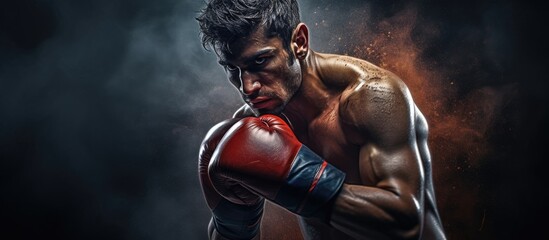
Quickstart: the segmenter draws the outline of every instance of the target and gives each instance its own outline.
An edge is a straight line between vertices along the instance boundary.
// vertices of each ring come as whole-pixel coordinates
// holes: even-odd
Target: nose
[[[246,95],[250,95],[256,92],[261,88],[261,84],[258,80],[255,74],[251,73],[248,71],[239,69],[240,88],[239,89],[242,94]]]

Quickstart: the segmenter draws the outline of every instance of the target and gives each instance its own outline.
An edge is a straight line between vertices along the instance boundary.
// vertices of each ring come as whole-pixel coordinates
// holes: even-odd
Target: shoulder
[[[359,78],[344,90],[340,99],[340,105],[339,112],[342,122],[354,128],[364,136],[368,136],[370,141],[388,142],[403,140],[407,138],[413,127],[415,106],[410,93],[404,82],[396,75],[388,71],[377,68],[378,73],[367,78]]]
[[[342,87],[344,88],[355,82],[359,79],[365,80],[377,78],[381,78],[391,73],[365,60],[345,55],[341,55],[320,53],[315,53],[315,58],[319,75],[325,84],[331,87]]]

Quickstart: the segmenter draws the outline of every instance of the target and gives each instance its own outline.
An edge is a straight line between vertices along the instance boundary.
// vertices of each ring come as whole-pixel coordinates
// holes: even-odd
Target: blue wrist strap
[[[330,209],[325,207],[334,196],[338,194],[345,180],[345,173],[325,161],[303,144],[293,163],[285,185],[279,191],[274,202],[299,215],[305,217],[322,216],[326,215],[318,212]]]

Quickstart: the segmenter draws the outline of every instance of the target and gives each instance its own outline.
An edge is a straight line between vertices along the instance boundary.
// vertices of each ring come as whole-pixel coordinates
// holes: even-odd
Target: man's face
[[[218,52],[219,62],[224,68],[231,83],[238,89],[246,103],[253,109],[260,114],[269,113],[280,113],[300,86],[301,82],[301,71],[299,63],[296,59],[290,63],[289,58],[291,53],[285,50],[281,38],[277,37],[267,37],[262,28],[254,32],[248,37],[238,39],[234,43],[230,45],[230,52]]]

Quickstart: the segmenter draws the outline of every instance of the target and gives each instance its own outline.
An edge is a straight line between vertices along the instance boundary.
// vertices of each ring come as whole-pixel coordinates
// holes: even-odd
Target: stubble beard
[[[287,93],[286,99],[282,98],[275,93],[267,93],[263,94],[272,98],[277,98],[281,100],[281,104],[277,106],[273,109],[252,109],[256,115],[271,114],[280,115],[284,110],[288,104],[294,97],[294,96],[298,91],[301,86],[303,80],[302,79],[301,67],[298,60],[294,59],[293,63],[291,65],[287,65],[289,74],[287,76],[288,81],[283,81],[283,86]]]

